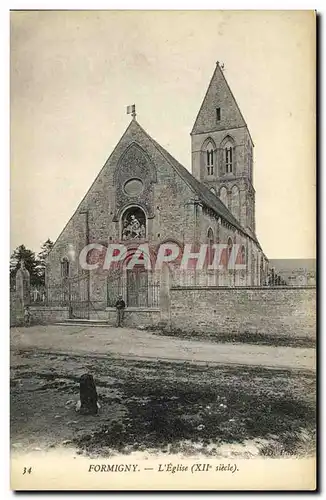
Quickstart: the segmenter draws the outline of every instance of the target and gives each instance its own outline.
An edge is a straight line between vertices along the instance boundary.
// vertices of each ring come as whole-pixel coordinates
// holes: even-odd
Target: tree
[[[32,286],[39,286],[39,275],[37,267],[38,265],[36,257],[34,252],[26,248],[25,245],[19,245],[14,251],[11,255],[10,262],[10,285],[14,287],[15,281],[16,273],[20,266],[21,260],[24,260],[25,266],[30,274],[30,282]]]
[[[54,244],[49,238],[41,245],[41,250],[36,256],[34,252],[26,248],[25,245],[21,245],[15,249],[10,258],[10,285],[12,288],[15,284],[16,273],[20,266],[20,261],[24,260],[26,269],[30,272],[30,283],[32,287],[40,287],[45,285],[45,276],[46,260],[48,255]]]
[[[275,268],[271,268],[268,275],[268,286],[287,286],[287,282],[275,271]]]
[[[46,260],[48,255],[50,251],[53,247],[54,243],[48,238],[45,242],[41,247],[41,251],[38,253],[37,257],[37,261],[38,273],[40,281],[40,284],[45,285],[45,278]]]

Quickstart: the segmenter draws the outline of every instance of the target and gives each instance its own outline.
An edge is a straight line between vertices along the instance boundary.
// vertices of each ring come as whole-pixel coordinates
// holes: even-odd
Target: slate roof
[[[281,271],[291,273],[294,271],[298,271],[303,270],[312,272],[316,272],[316,259],[270,259],[269,264],[270,262],[270,267],[275,267],[276,271]]]

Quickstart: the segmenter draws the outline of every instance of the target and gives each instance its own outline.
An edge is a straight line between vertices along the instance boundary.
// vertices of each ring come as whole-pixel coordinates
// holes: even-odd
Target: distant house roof
[[[290,273],[303,271],[316,272],[316,259],[270,259],[269,264],[270,268],[274,267],[277,271],[285,273]]]

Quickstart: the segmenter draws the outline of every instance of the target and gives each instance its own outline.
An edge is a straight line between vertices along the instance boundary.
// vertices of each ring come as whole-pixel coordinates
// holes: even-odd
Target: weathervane
[[[136,117],[136,111],[135,104],[131,105],[128,105],[127,108],[127,114],[131,114],[133,119],[137,118]]]

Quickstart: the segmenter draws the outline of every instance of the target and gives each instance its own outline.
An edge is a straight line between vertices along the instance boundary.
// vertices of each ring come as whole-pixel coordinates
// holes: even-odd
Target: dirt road
[[[50,325],[52,326],[36,326],[28,328],[11,328],[11,349],[16,350],[39,350],[54,353],[89,355],[102,357],[108,354],[113,357],[117,357],[153,360],[154,359],[170,361],[212,365],[246,365],[285,369],[315,370],[315,348],[306,348],[280,347],[230,343],[220,344],[169,337],[159,336],[147,331],[126,328],[62,326]]]
[[[16,458],[30,452],[37,453],[50,452],[58,448],[70,450],[73,459],[81,455],[110,457],[114,454],[141,452],[150,456],[157,453],[217,457],[288,456],[314,454],[315,432],[315,381],[313,349],[274,347],[243,344],[221,344],[159,336],[143,331],[129,329],[41,326],[24,329],[16,328],[11,330],[11,451]],[[82,416],[74,410],[79,397],[79,379],[86,372],[92,373],[96,382],[101,407],[98,415]]]

